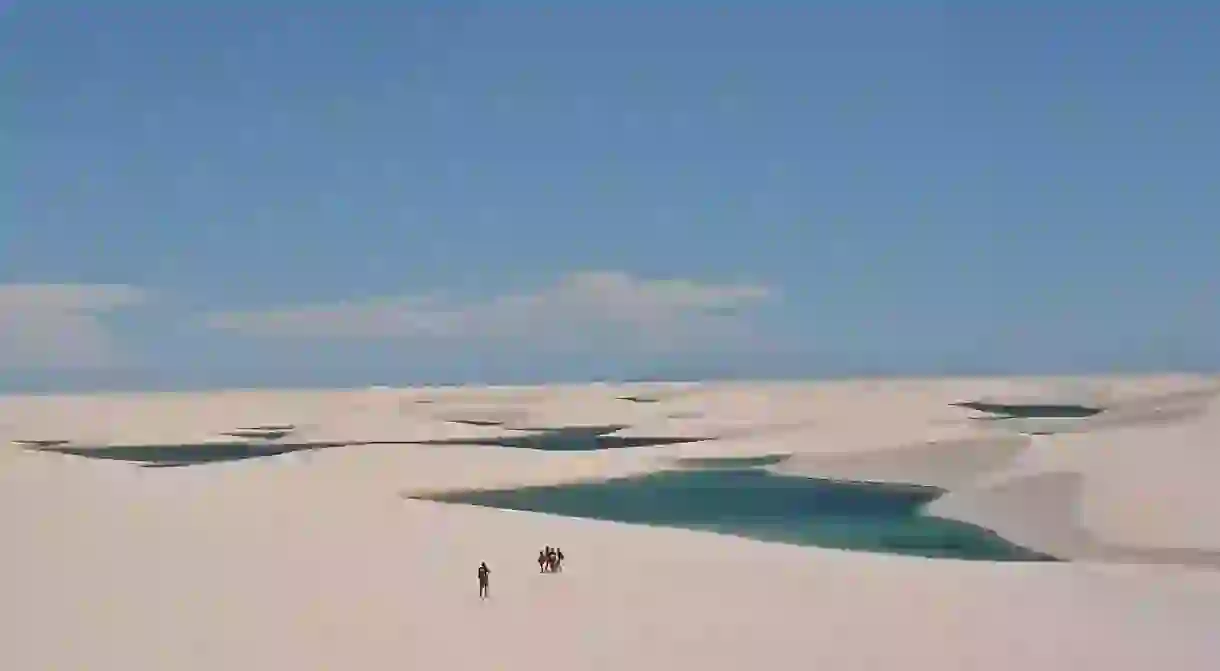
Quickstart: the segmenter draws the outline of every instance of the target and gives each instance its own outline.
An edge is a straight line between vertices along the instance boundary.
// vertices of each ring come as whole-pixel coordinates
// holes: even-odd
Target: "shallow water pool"
[[[731,461],[716,468],[669,470],[629,478],[501,490],[470,490],[414,497],[419,499],[639,524],[703,530],[789,544],[933,557],[1001,561],[1052,561],[1053,557],[1022,548],[981,527],[924,514],[924,506],[945,492],[926,486],[849,482],[780,475],[758,468],[741,467]]]

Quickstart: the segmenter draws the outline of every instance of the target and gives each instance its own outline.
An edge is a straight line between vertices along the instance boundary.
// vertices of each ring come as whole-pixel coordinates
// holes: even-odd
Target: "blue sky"
[[[346,2],[7,2],[0,3],[0,143],[0,388],[162,387],[538,380],[656,375],[823,376],[866,374],[1019,373],[1220,368],[1220,7],[1206,3],[740,2],[736,3]]]

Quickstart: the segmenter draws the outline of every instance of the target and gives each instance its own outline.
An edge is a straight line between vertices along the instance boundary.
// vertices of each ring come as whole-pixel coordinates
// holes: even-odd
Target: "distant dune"
[[[1155,377],[848,380],[818,383],[595,384],[542,387],[322,390],[0,397],[0,669],[662,669],[737,670],[754,666],[849,669],[1215,669],[1220,657],[1220,379],[1167,374]],[[665,471],[702,468],[734,469],[799,479],[916,485],[945,492],[923,507],[923,515],[972,525],[1063,562],[965,561],[804,546],[737,537],[724,529],[670,528],[418,500],[405,494],[596,482]],[[540,574],[533,558],[547,544],[561,546],[568,557],[563,574]],[[484,560],[492,568],[491,599],[479,601],[473,571]]]

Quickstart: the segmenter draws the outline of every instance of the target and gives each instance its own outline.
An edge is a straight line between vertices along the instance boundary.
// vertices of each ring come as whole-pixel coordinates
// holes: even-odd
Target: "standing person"
[[[538,564],[540,568],[540,573],[546,572],[546,568],[547,558],[545,550],[540,550],[538,558]]]
[[[548,571],[554,572],[556,568],[556,563],[557,557],[555,549],[547,546],[546,550],[547,556],[547,561]]]
[[[555,567],[555,571],[558,572],[562,571],[562,564],[564,559],[564,555],[561,549],[557,547],[555,550],[556,554]]]
[[[489,595],[489,577],[490,571],[486,564],[487,563],[481,563],[478,570],[479,592],[480,599],[486,599]]]

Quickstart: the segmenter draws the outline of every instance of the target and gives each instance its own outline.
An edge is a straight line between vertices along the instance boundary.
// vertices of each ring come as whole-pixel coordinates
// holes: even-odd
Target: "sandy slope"
[[[8,448],[0,454],[0,668],[9,669],[559,669],[739,669],[758,664],[787,668],[1079,669],[1095,663],[1109,669],[1213,669],[1220,657],[1220,570],[1171,564],[1163,550],[1220,551],[1220,497],[1215,496],[1220,411],[1209,398],[1173,423],[1139,419],[1146,398],[1207,386],[1207,381],[1168,377],[1154,380],[1041,380],[857,381],[820,384],[714,385],[652,405],[615,401],[605,388],[187,394],[0,399],[0,439],[65,439],[96,442],[198,441],[244,425],[295,423],[306,438],[388,440],[496,434],[497,430],[443,423],[452,411],[474,416],[507,412],[524,423],[628,423],[637,435],[731,434],[725,441],[593,453],[547,453],[490,447],[356,446],[190,468],[158,469]],[[670,457],[789,453],[799,455],[779,468],[810,475],[922,481],[951,488],[936,512],[989,524],[1007,536],[1091,559],[1069,564],[998,564],[919,559],[792,547],[705,534],[401,500],[400,490],[551,482],[667,467]],[[946,403],[970,398],[1082,392],[1125,403],[1132,421],[1095,425],[1069,435],[1024,438],[997,423],[974,423]],[[562,545],[570,563],[563,575],[538,575],[533,554],[546,543]],[[473,571],[480,560],[493,567],[492,600],[477,600]]]

